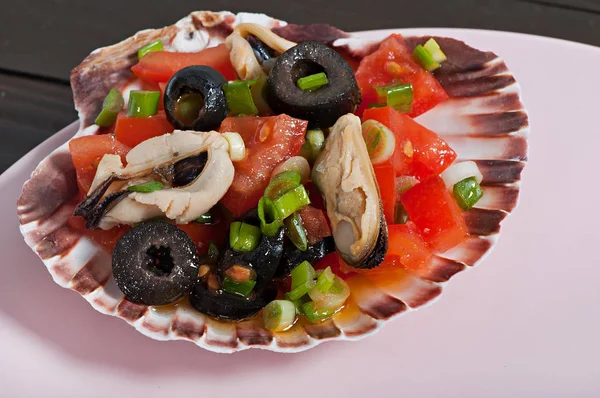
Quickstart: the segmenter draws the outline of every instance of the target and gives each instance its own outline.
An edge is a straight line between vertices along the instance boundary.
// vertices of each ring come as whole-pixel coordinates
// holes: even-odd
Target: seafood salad
[[[217,41],[182,29],[165,40],[169,27],[128,41],[129,54],[115,54],[99,61],[95,52],[73,71],[72,80],[81,121],[80,132],[67,143],[77,185],[67,225],[110,252],[112,278],[128,302],[158,309],[184,305],[213,320],[235,323],[253,320],[272,333],[283,333],[298,324],[317,325],[331,319],[353,302],[352,276],[376,274],[381,280],[400,271],[422,275],[437,257],[470,240],[466,217],[485,195],[481,185],[484,176],[477,161],[461,160],[449,142],[420,122],[420,117],[452,100],[436,74],[457,64],[445,47],[447,41],[428,37],[416,44],[395,33],[357,53],[344,46],[331,45],[345,33],[328,26],[325,34],[239,20]],[[110,74],[92,75],[110,64]],[[93,87],[84,86],[84,81],[94,81]],[[193,46],[202,41],[200,51]]]

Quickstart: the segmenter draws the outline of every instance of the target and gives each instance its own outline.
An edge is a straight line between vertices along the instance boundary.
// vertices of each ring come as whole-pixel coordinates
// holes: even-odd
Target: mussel
[[[348,64],[336,51],[325,45],[317,42],[307,41],[294,46],[279,56],[269,74],[265,91],[267,101],[270,107],[277,113],[284,113],[301,119],[308,120],[311,128],[326,128],[332,126],[341,115],[354,112],[361,102],[361,94],[353,70]],[[302,90],[297,84],[298,79],[321,72],[325,72],[328,81],[326,85],[315,90]]]
[[[86,220],[86,227],[108,229],[120,224],[133,224],[163,215],[182,224],[190,222],[210,210],[223,196],[233,181],[234,169],[228,153],[228,144],[225,138],[215,132],[201,133],[197,132],[175,131],[174,133],[152,138],[143,142],[131,150],[127,155],[127,166],[123,166],[120,157],[116,155],[105,155],[99,164],[97,172],[87,197],[77,207],[74,214],[83,216]],[[150,192],[131,192],[130,186],[143,184],[151,181],[160,182],[163,188]]]
[[[384,218],[378,187],[374,172],[362,134],[360,119],[351,113],[341,117],[330,130],[325,147],[317,158],[313,169],[312,178],[325,199],[328,217],[330,221],[337,251],[345,262],[356,268],[374,268],[382,262],[388,247],[387,225]]]

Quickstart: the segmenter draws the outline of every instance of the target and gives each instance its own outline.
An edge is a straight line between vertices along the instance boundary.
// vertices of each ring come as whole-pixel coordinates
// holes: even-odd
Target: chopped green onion
[[[312,279],[305,282],[294,288],[284,296],[288,299],[293,301],[299,299],[307,294],[314,288],[316,283],[314,279]]]
[[[306,231],[303,225],[301,217],[298,213],[294,213],[293,215],[285,219],[284,222],[286,229],[286,235],[297,248],[302,251],[307,251],[308,245]]]
[[[246,149],[245,144],[240,134],[236,132],[224,132],[220,135],[226,139],[229,145],[229,153],[231,161],[239,161],[244,159],[246,154]]]
[[[412,112],[412,104],[414,96],[414,91],[411,83],[406,84],[400,83],[394,83],[384,86],[376,86],[374,87],[377,93],[380,98],[385,98],[387,105],[401,112],[408,113]]]
[[[207,260],[211,262],[212,263],[216,263],[218,260],[219,254],[219,250],[217,246],[211,241],[209,241],[209,245],[207,253]]]
[[[213,218],[211,213],[209,212],[206,213],[199,217],[195,220],[196,223],[205,224],[209,224],[213,222]]]
[[[302,306],[306,303],[311,301],[309,296],[305,295],[297,299],[292,301],[294,304],[296,308],[296,313],[299,315],[303,315],[302,308]]]
[[[289,171],[284,171],[275,175],[272,180],[272,181],[284,179],[287,180],[291,180],[297,183],[298,185],[301,181],[301,177],[302,178],[299,172],[294,170],[287,170]]]
[[[397,190],[398,195],[402,195],[417,184],[420,181],[416,178],[411,176],[401,176],[396,178],[396,182]]]
[[[163,184],[159,182],[155,181],[149,181],[144,183],[130,186],[126,188],[130,192],[149,193],[160,190],[163,188]]]
[[[431,72],[439,68],[441,65],[433,59],[432,55],[421,45],[418,45],[413,52],[413,55],[424,69]]]
[[[123,97],[119,91],[113,88],[104,99],[102,110],[95,120],[95,124],[102,127],[106,127],[110,126],[114,124],[117,118],[119,112],[123,109],[124,105],[124,101]]]
[[[264,91],[268,77],[263,74],[256,81],[256,83],[251,85],[250,88],[251,94],[259,115],[267,115],[272,113],[272,112],[265,98]]]
[[[337,310],[327,309],[323,308],[313,301],[311,301],[302,305],[302,314],[312,323],[317,323],[327,319],[334,315]]]
[[[256,281],[252,280],[241,282],[236,281],[228,277],[224,277],[222,285],[224,291],[234,294],[240,295],[244,297],[248,297],[256,284]]]
[[[261,238],[261,231],[259,227],[241,222],[233,222],[230,226],[230,233],[229,238],[230,246],[235,250],[242,252],[251,252],[258,246]]]
[[[143,58],[144,56],[150,52],[158,51],[162,51],[163,49],[163,44],[161,40],[157,40],[157,41],[151,43],[139,49],[137,54],[139,59]]]
[[[439,45],[436,41],[435,39],[431,38],[425,43],[424,47],[427,51],[432,57],[434,61],[441,64],[443,62],[447,60],[447,58],[445,54],[441,49]]]
[[[319,274],[317,280],[315,288],[319,290],[322,293],[326,293],[330,290],[334,283],[335,275],[331,270],[329,266]]]
[[[310,163],[314,162],[324,146],[325,141],[325,137],[323,131],[319,129],[315,130],[308,130],[305,136],[305,142],[302,146],[300,151],[300,155],[307,159]]]
[[[277,199],[287,192],[299,186],[299,183],[293,180],[283,179],[276,179],[271,181],[265,190],[265,196],[272,200],[276,200]]]
[[[294,322],[296,318],[296,309],[294,304],[292,301],[284,300],[274,300],[265,307],[263,313],[263,323],[266,328],[272,331],[283,331],[290,327]]]
[[[149,117],[154,115],[157,113],[160,96],[160,91],[134,90],[130,92],[127,115],[131,117]]]
[[[391,130],[381,123],[375,120],[369,119],[362,123],[362,133],[372,164],[379,164],[389,160],[394,153],[396,146],[396,139],[394,134]]]
[[[455,184],[453,189],[454,195],[460,207],[464,210],[468,210],[472,208],[481,198],[483,196],[483,192],[480,185],[477,181],[475,177],[469,177]]]
[[[229,112],[230,115],[237,116],[244,115],[249,116],[258,114],[258,110],[255,104],[249,87],[257,81],[234,81],[224,85],[223,88],[227,101]]]
[[[311,264],[307,261],[303,261],[291,271],[292,284],[291,285],[292,289],[297,287],[308,281],[312,281],[316,278],[316,273],[314,269]]]
[[[281,218],[284,219],[304,207],[310,204],[310,200],[307,192],[303,185],[300,185],[295,188],[288,191],[274,201],[274,204]]]
[[[260,220],[261,228],[262,233],[267,236],[271,236],[275,235],[283,224],[271,199],[265,196],[264,196],[259,200],[258,207],[258,216]]]
[[[409,218],[407,213],[404,207],[400,201],[399,200],[396,204],[395,211],[395,220],[396,224],[405,224],[407,223]]]
[[[346,282],[337,276],[334,275],[334,281],[326,293],[316,288],[312,289],[308,294],[312,301],[316,303],[320,309],[326,310],[334,312],[338,310],[343,306],[350,295],[350,289]]]
[[[328,84],[327,75],[323,72],[319,73],[300,78],[297,81],[297,85],[301,90],[308,91],[316,90]]]
[[[368,106],[368,108],[381,108],[387,106],[387,104],[379,103],[370,103]]]

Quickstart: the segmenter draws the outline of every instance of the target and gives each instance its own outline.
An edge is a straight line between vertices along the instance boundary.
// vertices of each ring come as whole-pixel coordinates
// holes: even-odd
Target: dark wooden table
[[[298,24],[326,22],[348,31],[404,27],[461,27],[513,31],[556,37],[600,46],[600,0],[391,0],[380,1],[320,0],[258,0],[252,1],[230,0],[200,1],[113,0],[91,1],[67,0],[32,0],[14,1],[4,0],[0,17],[0,135],[4,141],[0,148],[0,172],[6,169],[28,151],[60,129],[76,119],[68,79],[70,70],[75,66],[93,49],[122,40],[141,29],[169,25],[194,10],[202,9],[261,12]],[[532,62],[544,62],[535,55],[531,54]]]

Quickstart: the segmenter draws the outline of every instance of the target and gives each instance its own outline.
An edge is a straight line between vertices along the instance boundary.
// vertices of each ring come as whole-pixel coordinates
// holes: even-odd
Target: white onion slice
[[[395,150],[396,144],[395,135],[383,124],[377,121],[371,119],[362,123],[362,133],[372,164],[380,164],[390,159]]]
[[[299,173],[301,177],[301,184],[305,184],[309,179],[311,171],[310,166],[308,162],[304,157],[300,156],[294,156],[279,164],[273,171],[271,175],[271,180],[277,175],[283,172],[288,171],[295,171]]]
[[[466,161],[453,164],[440,174],[446,186],[450,190],[452,190],[455,184],[467,178],[475,177],[478,183],[481,183],[483,177],[476,163],[472,161]]]
[[[226,132],[221,134],[223,138],[227,140],[229,144],[229,154],[232,161],[238,161],[244,159],[245,155],[245,144],[242,138],[239,133],[233,132]]]

